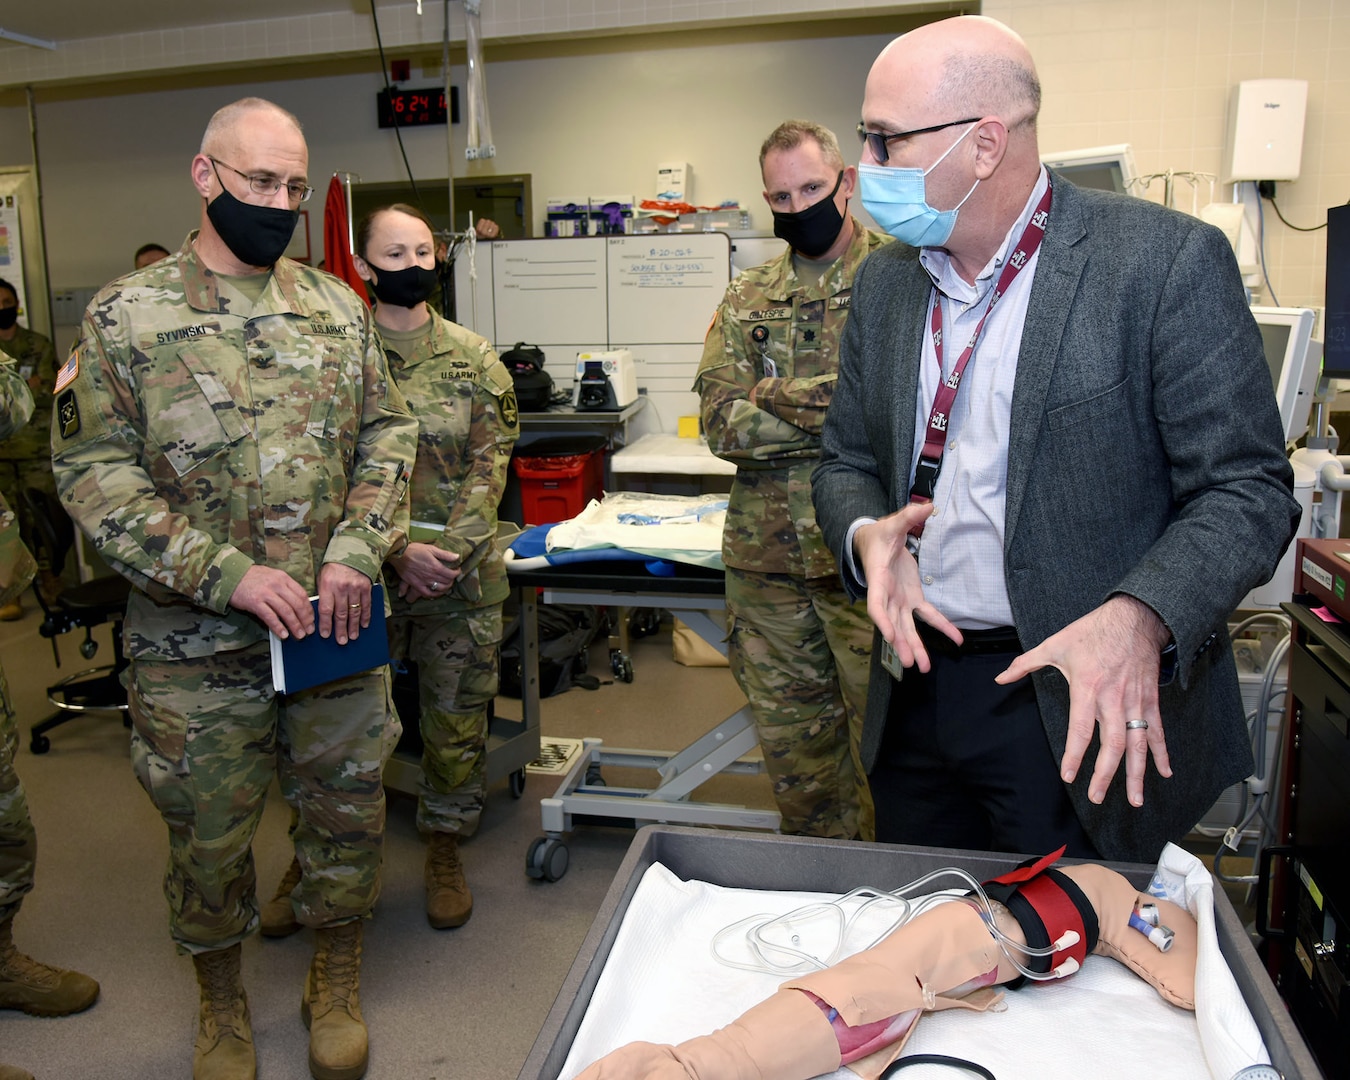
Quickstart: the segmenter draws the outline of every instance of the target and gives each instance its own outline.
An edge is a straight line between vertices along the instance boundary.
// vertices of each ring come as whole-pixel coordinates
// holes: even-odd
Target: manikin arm
[[[991,988],[1023,976],[993,935],[976,903],[957,900],[927,910],[872,947],[828,969],[786,982],[777,992],[726,1027],[675,1046],[637,1042],[618,1049],[583,1071],[576,1080],[807,1080],[848,1064],[864,1077],[875,1077],[898,1056],[923,1012],[957,1008],[985,1010],[1001,996]],[[1196,942],[1195,920],[1181,908],[1137,892],[1123,876],[1094,863],[1058,869],[1070,885],[1055,889],[1045,883],[1052,876],[1039,868],[1015,889],[1008,906],[993,904],[996,923],[1022,967],[1035,966],[1012,946],[1033,939],[1065,944],[1047,965],[1067,975],[1078,968],[1078,957],[1089,951],[1114,957],[1150,983],[1171,1003],[1193,1010]],[[1174,933],[1170,949],[1164,953],[1130,923],[1138,904],[1156,904],[1160,921]],[[1056,895],[1074,893],[1087,906],[1079,913],[1074,899],[1061,904]]]

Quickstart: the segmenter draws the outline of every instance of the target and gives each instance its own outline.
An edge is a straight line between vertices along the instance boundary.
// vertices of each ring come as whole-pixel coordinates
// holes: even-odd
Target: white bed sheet
[[[674,1043],[715,1030],[772,993],[785,978],[728,968],[712,958],[710,943],[719,929],[758,912],[785,914],[813,900],[830,898],[815,894],[730,889],[698,881],[682,881],[659,863],[648,868],[631,902],[562,1071],[562,1080],[570,1080],[588,1064],[629,1041]],[[949,1053],[984,1064],[1000,1080],[1137,1080],[1198,1080],[1210,1077],[1194,1014],[1166,1003],[1152,988],[1113,960],[1090,955],[1080,972],[1063,981],[1031,985],[1005,995],[1006,1010],[981,1014],[956,1010],[922,1017],[904,1053]],[[905,1069],[905,1080],[946,1080],[964,1073],[923,1064]],[[857,1080],[845,1067],[831,1075],[836,1080]]]
[[[546,547],[549,552],[615,547],[670,560],[720,569],[727,496],[723,494],[685,496],[630,492],[609,492],[599,501],[592,500],[577,517],[553,526],[547,534]],[[631,515],[649,520],[648,524],[634,524],[618,520]]]

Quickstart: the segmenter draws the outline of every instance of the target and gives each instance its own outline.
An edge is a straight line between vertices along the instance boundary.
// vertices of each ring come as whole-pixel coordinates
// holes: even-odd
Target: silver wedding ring
[[[441,583],[437,581],[433,581],[431,584],[431,588],[434,590],[438,590],[442,587]]]
[[[1150,727],[1148,721],[1141,719],[1126,721],[1125,727],[1127,731],[1134,730],[1146,730]]]

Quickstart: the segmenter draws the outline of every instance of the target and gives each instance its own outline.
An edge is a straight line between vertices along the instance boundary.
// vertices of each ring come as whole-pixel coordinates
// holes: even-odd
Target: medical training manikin
[[[1192,915],[1176,904],[1138,892],[1121,874],[1096,864],[1053,867],[1062,850],[985,884],[985,897],[953,900],[928,908],[875,945],[825,970],[792,979],[725,1028],[674,1046],[639,1042],[624,1046],[585,1069],[576,1080],[804,1080],[832,1072],[845,1064],[866,1080],[874,1080],[900,1053],[922,1013],[956,1008],[984,1011],[1003,997],[997,986],[1024,979],[1060,978],[1076,972],[1089,952],[1114,957],[1152,985],[1170,1003],[1193,1011],[1198,932]]]

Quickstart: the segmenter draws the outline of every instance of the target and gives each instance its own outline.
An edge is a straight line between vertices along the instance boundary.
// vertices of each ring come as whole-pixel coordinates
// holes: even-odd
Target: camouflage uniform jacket
[[[847,251],[816,281],[802,281],[794,270],[791,250],[731,281],[709,331],[694,388],[701,396],[702,421],[713,453],[736,464],[723,538],[723,559],[727,566],[756,572],[789,574],[809,578],[832,576],[839,572],[816,523],[809,480],[820,453],[821,430],[837,379],[839,345],[848,311],[854,277],[862,259],[891,238],[866,229],[852,217],[853,236]]]
[[[267,638],[263,624],[228,603],[245,573],[256,564],[284,570],[313,596],[321,563],[340,562],[377,581],[386,551],[407,531],[406,489],[415,456],[416,423],[389,374],[367,307],[334,276],[282,258],[249,314],[230,311],[233,295],[196,256],[193,232],[177,255],[117,280],[98,292],[85,314],[80,340],[57,378],[53,438],[55,475],[63,503],[110,563],[136,586],[128,605],[126,632],[129,655],[150,659],[192,658],[244,647]]]
[[[53,397],[52,390],[56,375],[55,352],[52,342],[44,336],[19,325],[15,338],[9,341],[0,340],[0,352],[15,358],[18,372],[30,389],[34,404],[33,414],[30,423],[14,436],[0,440],[0,459],[13,460],[50,459],[51,450],[49,438]]]
[[[26,587],[32,578],[35,567],[31,554],[21,540],[19,531],[14,525],[14,513],[0,494],[0,603],[8,603]],[[7,438],[17,432],[28,422],[33,410],[32,396],[15,362],[0,355],[0,439]],[[0,698],[0,720],[4,717],[4,701]]]
[[[408,357],[388,348],[389,369],[419,423],[418,447],[410,492],[410,512],[412,521],[445,527],[443,534],[425,534],[415,528],[416,537],[459,555],[462,573],[445,597],[418,600],[414,607],[395,600],[395,610],[424,614],[502,603],[508,593],[505,564],[495,545],[498,507],[506,485],[508,462],[520,431],[513,379],[486,339],[432,312],[432,329]]]

